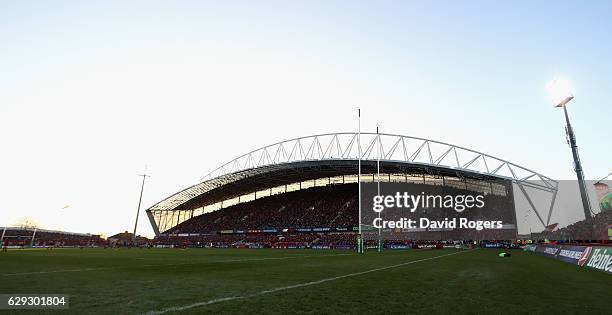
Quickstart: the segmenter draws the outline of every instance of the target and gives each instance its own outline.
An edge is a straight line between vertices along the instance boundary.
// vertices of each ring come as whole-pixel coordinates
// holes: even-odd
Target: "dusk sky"
[[[575,98],[568,106],[587,179],[599,179],[612,171],[610,136],[612,69],[612,1],[513,1],[505,3],[486,1],[216,1],[15,1],[0,4],[0,226],[12,226],[26,216],[48,229],[110,234],[133,229],[142,172],[146,164],[150,175],[144,193],[142,210],[195,182],[211,170],[241,154],[281,140],[313,134],[357,130],[356,109],[362,109],[362,129],[429,138],[462,146],[503,158],[556,179],[575,179],[570,149],[565,140],[563,111],[553,107],[545,87],[555,77],[567,78]],[[143,210],[138,234],[154,234]]]

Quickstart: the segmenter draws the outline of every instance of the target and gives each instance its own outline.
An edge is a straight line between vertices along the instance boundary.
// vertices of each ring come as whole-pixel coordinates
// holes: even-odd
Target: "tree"
[[[24,228],[38,228],[41,226],[32,219],[27,217],[23,217],[18,221],[16,225],[19,227]]]

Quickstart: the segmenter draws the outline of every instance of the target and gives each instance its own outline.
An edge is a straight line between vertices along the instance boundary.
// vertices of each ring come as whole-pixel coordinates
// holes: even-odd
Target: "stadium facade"
[[[459,146],[428,139],[393,134],[363,133],[346,132],[315,135],[278,142],[244,154],[220,166],[202,178],[200,182],[164,199],[146,210],[148,217],[156,235],[164,235],[180,224],[203,215],[241,204],[251,203],[262,198],[299,191],[311,188],[352,184],[357,183],[360,160],[361,166],[362,183],[374,182],[407,183],[441,186],[493,193],[507,194],[507,198],[513,198],[513,184],[525,198],[543,226],[549,223],[559,183],[546,176],[500,158]],[[551,194],[550,205],[546,207],[536,206],[531,200],[530,193],[533,189]],[[376,177],[380,169],[380,177]]]

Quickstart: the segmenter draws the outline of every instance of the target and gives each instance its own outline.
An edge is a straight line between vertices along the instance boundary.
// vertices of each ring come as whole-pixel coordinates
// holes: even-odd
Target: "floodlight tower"
[[[361,161],[362,157],[360,136],[361,137],[360,109],[358,109],[358,134],[357,138],[358,146],[358,216],[359,214],[358,223],[359,223],[357,245],[357,250],[360,254],[364,253],[363,239],[362,230],[362,213],[361,180]]]
[[[137,211],[132,241],[133,241],[134,245],[138,244],[137,243],[137,238],[136,236],[138,221],[141,204],[144,188],[146,177],[150,177],[150,176],[146,174],[146,168],[145,166],[145,171],[142,175],[137,175],[142,177],[142,182],[140,194]]]
[[[382,146],[378,127],[376,129],[378,146],[377,147],[377,195],[381,196],[380,187],[380,162],[382,150]],[[378,231],[377,250],[378,252],[382,252],[383,246],[383,244],[381,232],[381,228],[379,226]],[[378,213],[378,217],[380,220],[381,215],[379,211]]]
[[[591,209],[585,183],[584,176],[578,152],[578,149],[575,136],[569,118],[567,109],[567,105],[570,101],[574,99],[574,95],[569,95],[560,101],[555,107],[561,107],[563,108],[566,121],[566,133],[568,138],[569,144],[572,150],[573,157],[574,163],[574,168],[577,176],[579,188],[581,196],[585,218],[591,227]]]

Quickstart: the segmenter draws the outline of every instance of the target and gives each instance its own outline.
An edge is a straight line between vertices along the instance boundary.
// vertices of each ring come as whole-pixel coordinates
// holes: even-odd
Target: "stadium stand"
[[[242,230],[273,228],[329,227],[335,227],[356,226],[358,220],[354,185],[339,185],[332,188],[328,187],[315,187],[299,191],[258,199],[248,203],[243,203],[196,217],[182,223],[170,230],[166,234],[195,233],[207,233],[233,229]]]
[[[351,248],[356,244],[356,232],[358,225],[357,184],[339,184],[312,188],[274,195],[235,205],[188,219],[155,238],[155,244],[162,246],[166,245],[181,246],[187,241],[190,246],[233,247],[312,247]],[[516,227],[498,231],[477,231],[473,230],[451,231],[421,231],[409,236],[411,240],[478,239],[516,239]],[[487,208],[475,210],[469,213],[469,217],[476,220],[494,217],[512,225],[515,223],[513,205],[505,196],[490,194],[486,196]],[[464,189],[430,186],[431,194],[466,193]],[[429,217],[435,219],[442,219],[449,216],[449,211],[430,210]],[[384,245],[413,244],[410,240],[401,240],[397,244],[390,240]],[[417,218],[421,214],[406,212],[404,216]],[[414,185],[414,190],[419,192],[423,190],[423,185]],[[369,240],[366,245],[375,245],[375,240]]]
[[[545,231],[539,234],[536,238],[553,240],[574,241],[586,241],[595,239],[600,241],[602,240],[610,242],[609,228],[612,224],[612,211],[603,211],[592,216],[592,235],[588,221],[582,220],[559,229],[552,231]]]
[[[31,228],[11,227],[0,227],[0,231],[3,231],[3,240],[8,240],[8,246],[29,246],[31,245],[37,247],[65,247],[88,246],[101,246],[105,244],[105,241],[98,235],[87,234]]]

